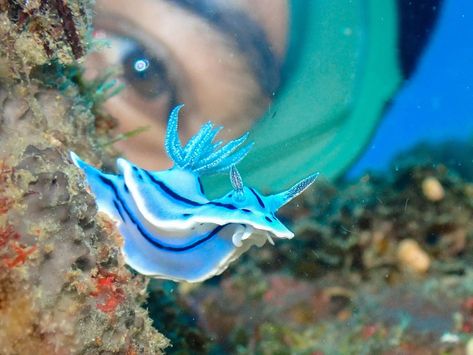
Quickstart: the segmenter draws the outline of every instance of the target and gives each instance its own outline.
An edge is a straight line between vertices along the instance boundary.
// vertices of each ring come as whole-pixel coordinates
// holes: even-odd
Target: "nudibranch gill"
[[[202,281],[221,273],[236,259],[254,245],[261,246],[268,240],[272,243],[274,238],[293,238],[293,233],[287,229],[274,214],[278,209],[306,189],[316,179],[317,174],[311,175],[284,192],[267,196],[250,187],[245,186],[235,165],[242,160],[251,148],[251,144],[244,145],[249,133],[222,146],[222,141],[212,142],[222,127],[215,127],[211,122],[205,123],[183,148],[178,135],[178,114],[183,104],[173,109],[169,117],[164,149],[175,164],[171,169],[163,171],[149,171],[139,168],[123,158],[117,160],[118,174],[105,173],[84,162],[74,153],[70,153],[72,160],[84,173],[91,190],[95,196],[99,210],[103,211],[116,221],[118,228],[124,239],[123,253],[127,264],[138,272],[151,277],[192,282]],[[233,189],[220,199],[209,200],[205,195],[200,178],[204,174],[213,174],[228,171]]]

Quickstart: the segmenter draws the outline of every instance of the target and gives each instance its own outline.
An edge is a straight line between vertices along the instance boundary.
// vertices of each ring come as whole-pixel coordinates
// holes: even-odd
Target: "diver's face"
[[[125,89],[106,103],[106,109],[114,117],[118,119],[120,132],[128,132],[148,125],[148,130],[116,145],[130,160],[147,169],[159,169],[170,166],[162,148],[167,116],[170,109],[178,103],[186,103],[181,122],[185,138],[191,137],[202,123],[211,120],[225,126],[224,138],[234,137],[249,129],[251,125],[266,109],[279,84],[281,64],[286,50],[287,18],[287,0],[133,0],[98,0],[95,28],[95,36],[109,40],[110,47],[90,55],[86,63],[87,75],[96,75],[115,65],[121,72],[119,80],[125,84]]]

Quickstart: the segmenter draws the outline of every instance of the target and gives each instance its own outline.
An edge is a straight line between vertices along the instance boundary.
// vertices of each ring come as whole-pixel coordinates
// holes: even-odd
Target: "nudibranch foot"
[[[235,165],[248,153],[251,143],[244,146],[248,133],[222,146],[222,142],[212,143],[221,127],[214,127],[212,123],[204,124],[198,133],[182,148],[178,135],[178,114],[182,105],[171,111],[165,143],[166,151],[175,164],[173,168],[163,171],[146,171],[121,158],[117,160],[117,174],[105,173],[89,165],[71,152],[71,159],[84,173],[100,210],[106,213],[117,222],[117,226],[124,238],[123,254],[128,265],[144,275],[178,281],[196,282],[205,280],[224,271],[229,264],[254,245],[261,246],[268,240],[272,245],[277,238],[293,238],[292,234],[275,215],[278,209],[303,191],[316,180],[317,174],[313,174],[287,190],[277,194],[265,196],[253,188],[245,186],[242,178]],[[228,171],[233,190],[220,198],[211,201],[205,196],[199,175]]]

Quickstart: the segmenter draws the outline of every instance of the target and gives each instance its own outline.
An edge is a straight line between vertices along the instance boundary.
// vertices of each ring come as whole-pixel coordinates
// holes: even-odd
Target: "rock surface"
[[[93,196],[87,190],[83,176],[67,156],[71,149],[96,164],[112,161],[100,142],[109,139],[104,118],[97,115],[97,94],[80,79],[80,68],[76,62],[86,51],[91,9],[91,1],[56,1],[0,2],[0,154],[0,354],[160,354],[170,342],[152,326],[147,311],[140,306],[145,301],[147,280],[131,273],[126,267],[120,253],[121,237],[108,217],[97,212]]]

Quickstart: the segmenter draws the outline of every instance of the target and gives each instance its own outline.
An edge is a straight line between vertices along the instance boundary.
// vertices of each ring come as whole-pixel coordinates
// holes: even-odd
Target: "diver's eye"
[[[114,99],[113,104],[109,104],[108,109],[116,108],[111,113],[119,118],[134,117],[135,125],[130,125],[123,130],[131,130],[148,125],[159,117],[164,118],[171,107],[176,104],[179,94],[176,84],[177,80],[171,59],[167,49],[157,41],[147,45],[142,37],[139,41],[134,38],[140,33],[121,33],[120,29],[108,30],[107,25],[102,28],[98,28],[95,33],[96,39],[105,41],[107,45],[103,50],[95,52],[88,56],[86,62],[87,73],[91,78],[98,77],[111,70],[117,73],[113,75],[124,88]],[[138,117],[144,117],[139,122]]]
[[[174,86],[172,82],[168,66],[170,61],[165,54],[166,52],[158,43],[154,43],[152,50],[139,41],[128,35],[124,35],[110,31],[101,30],[97,32],[96,37],[106,40],[109,46],[100,52],[94,53],[88,57],[88,67],[93,69],[98,76],[105,70],[112,68],[118,71],[120,75],[119,78],[125,85],[125,90],[129,90],[139,98],[146,100],[152,100],[167,92],[174,92]],[[124,100],[128,99],[125,95]]]
[[[168,78],[168,74],[164,62],[150,54],[147,50],[140,46],[135,45],[128,50],[123,57],[122,61],[123,75],[124,80],[139,94],[145,98],[154,99],[171,87]]]

